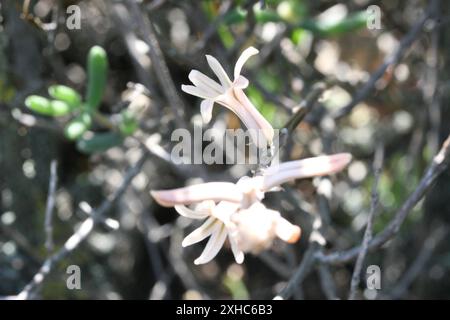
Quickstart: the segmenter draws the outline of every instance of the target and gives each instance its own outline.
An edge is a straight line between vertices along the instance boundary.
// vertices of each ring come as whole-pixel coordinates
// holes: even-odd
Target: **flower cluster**
[[[225,182],[210,182],[169,190],[152,190],[151,195],[161,206],[174,207],[179,214],[188,218],[205,221],[202,225],[186,237],[181,244],[185,247],[197,243],[210,237],[201,255],[193,263],[202,264],[212,261],[228,238],[236,263],[243,263],[245,252],[257,253],[270,247],[274,239],[278,238],[289,243],[295,243],[300,237],[302,229],[283,218],[278,211],[269,209],[262,203],[266,192],[281,190],[279,185],[292,180],[336,173],[346,167],[351,160],[351,155],[347,153],[315,157],[270,166],[254,177],[243,176],[237,183]],[[208,63],[218,78],[221,84],[195,70],[190,73],[189,78],[195,86],[185,85],[181,88],[186,92],[204,99],[201,104],[201,113],[205,122],[210,121],[214,102],[221,104],[237,114],[247,128],[258,130],[263,133],[269,145],[273,140],[274,131],[272,127],[251,103],[242,90],[248,86],[248,80],[240,75],[243,64],[251,56],[259,51],[251,47],[244,51],[236,63],[233,83],[217,60],[211,56],[207,56]],[[260,144],[258,147],[268,147]]]
[[[271,144],[274,136],[274,130],[270,124],[258,111],[245,94],[243,90],[248,86],[249,81],[240,74],[244,63],[252,56],[258,53],[257,49],[249,46],[240,56],[234,68],[234,81],[231,81],[221,65],[215,58],[209,55],[206,56],[208,64],[219,80],[220,84],[210,78],[197,70],[192,70],[189,75],[189,78],[194,85],[182,85],[182,90],[185,92],[203,99],[200,106],[203,121],[207,123],[211,120],[213,106],[215,102],[222,105],[235,113],[248,129],[253,140],[261,148]],[[261,132],[266,141],[262,141],[255,136],[257,132]]]

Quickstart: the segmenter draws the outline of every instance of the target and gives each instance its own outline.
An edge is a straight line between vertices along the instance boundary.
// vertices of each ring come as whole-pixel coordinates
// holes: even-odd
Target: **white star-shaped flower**
[[[219,80],[220,84],[197,70],[192,70],[189,75],[189,79],[195,85],[182,85],[182,90],[185,92],[203,99],[200,106],[202,118],[206,124],[212,119],[212,111],[214,103],[220,104],[235,113],[248,129],[253,140],[258,147],[262,148],[272,144],[274,134],[274,130],[270,124],[258,111],[245,94],[243,90],[248,86],[249,81],[240,74],[244,63],[252,56],[258,53],[257,49],[252,46],[243,51],[235,65],[234,70],[234,79],[232,82],[217,59],[210,55],[206,55],[208,64]]]
[[[154,190],[150,193],[160,205],[175,208],[179,214],[192,219],[206,219],[203,225],[194,231],[184,239],[182,246],[188,246],[201,241],[210,236],[210,238],[201,256],[195,260],[195,264],[207,263],[215,257],[228,237],[236,262],[241,264],[244,259],[244,252],[257,252],[270,246],[275,236],[289,243],[295,242],[300,238],[301,231],[299,227],[292,224],[283,218],[278,211],[267,209],[261,202],[266,192],[278,190],[280,185],[291,180],[325,175],[335,173],[346,167],[351,160],[351,155],[347,153],[340,153],[335,155],[315,157],[301,160],[286,162],[279,165],[272,166],[265,170],[262,175],[251,177],[244,176],[237,183],[225,182],[208,182],[170,190]],[[197,205],[194,209],[187,208],[190,205]]]

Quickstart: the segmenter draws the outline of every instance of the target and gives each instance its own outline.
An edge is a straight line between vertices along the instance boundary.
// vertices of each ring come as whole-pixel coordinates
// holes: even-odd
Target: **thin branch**
[[[395,215],[393,219],[386,228],[373,239],[369,242],[368,250],[373,250],[381,246],[397,234],[403,222],[409,213],[424,196],[429,190],[436,180],[448,167],[450,160],[450,136],[448,136],[442,146],[440,151],[433,159],[421,180],[418,186],[405,202]],[[348,250],[335,252],[328,254],[317,253],[316,258],[321,262],[333,264],[341,264],[352,260],[358,255],[361,249],[361,245]]]
[[[34,247],[24,235],[20,232],[11,226],[4,224],[0,222],[0,234],[9,238],[13,240],[15,244],[19,247],[21,251],[26,254],[30,261],[29,265],[33,267],[38,266],[42,264],[43,260],[40,256],[36,251],[38,251]]]
[[[197,282],[197,281],[189,267],[186,263],[183,257],[182,247],[178,244],[182,242],[183,236],[181,228],[176,228],[171,236],[170,246],[168,249],[168,256],[171,266],[181,281],[183,285],[186,289],[193,289],[199,292],[204,299],[209,301],[210,297],[205,291]],[[177,222],[181,221],[179,219]]]
[[[259,259],[272,270],[284,279],[289,279],[289,278],[292,274],[292,270],[285,264],[279,260],[279,259],[269,252],[263,252],[258,255]]]
[[[117,190],[100,205],[97,209],[93,211],[91,216],[84,221],[81,225],[57,252],[47,258],[39,270],[32,279],[17,296],[18,299],[29,299],[35,291],[39,288],[55,266],[59,262],[70,254],[89,236],[98,220],[103,220],[103,216],[110,210],[115,202],[123,195],[133,179],[140,171],[146,160],[148,153],[145,153],[134,166],[129,169],[126,174],[122,183]]]
[[[290,298],[294,294],[298,287],[306,277],[314,264],[316,260],[315,255],[317,248],[318,244],[314,242],[310,244],[308,249],[305,253],[302,261],[299,267],[295,272],[291,278],[286,286],[280,291],[278,295],[274,297],[274,300],[282,300]]]
[[[204,50],[206,45],[215,34],[216,34],[219,27],[223,22],[226,16],[234,6],[233,1],[223,1],[219,7],[217,17],[211,22],[207,28],[203,33],[202,37],[194,44],[193,52],[199,52]]]
[[[354,300],[356,296],[357,291],[357,287],[359,286],[362,267],[368,250],[369,244],[372,238],[372,227],[374,218],[378,205],[379,198],[378,189],[379,180],[381,172],[384,151],[382,146],[376,149],[373,168],[374,172],[374,180],[372,188],[370,210],[368,218],[367,224],[362,243],[360,252],[359,252],[351,280],[351,285],[350,289],[349,300]]]
[[[150,293],[150,299],[163,299],[166,295],[170,296],[170,282],[173,278],[173,272],[171,272],[170,268],[165,267],[158,244],[161,239],[151,236],[151,232],[156,228],[161,226],[154,218],[153,212],[145,210],[139,210],[137,217],[139,222],[137,226],[139,231],[141,232],[144,239],[150,262],[152,275],[155,281],[153,288]],[[134,187],[132,187],[132,194],[131,201],[121,202],[121,210],[124,212],[132,212],[131,204],[137,201],[144,201],[144,197],[149,197],[147,192],[142,193]]]
[[[331,273],[329,265],[323,264],[319,264],[318,266],[318,270],[321,287],[326,296],[328,300],[337,300],[338,298],[336,291],[336,287],[335,282]]]
[[[54,247],[53,238],[53,224],[52,222],[53,218],[53,214],[55,202],[55,195],[58,177],[57,176],[57,160],[52,160],[50,167],[50,173],[49,188],[46,205],[45,218],[44,226],[46,235],[46,239],[45,246],[48,252],[52,251]]]
[[[426,21],[430,18],[432,14],[431,5],[423,16],[402,39],[397,49],[385,59],[384,63],[371,75],[369,79],[355,95],[352,100],[348,104],[337,111],[333,116],[336,119],[341,118],[350,113],[355,106],[367,98],[371,93],[379,79],[383,76],[387,69],[398,63],[408,48],[413,44],[420,34]]]
[[[430,35],[431,41],[429,51],[429,58],[427,62],[428,65],[424,80],[423,91],[424,100],[428,106],[428,112],[430,128],[430,133],[428,138],[428,142],[431,152],[435,153],[438,150],[440,133],[442,112],[441,113],[440,97],[438,88],[439,80],[439,50],[440,28],[435,27]],[[434,1],[432,9],[437,22],[440,18],[440,0]]]
[[[127,0],[127,2],[135,22],[137,22],[139,29],[142,33],[143,39],[149,47],[149,54],[155,70],[155,74],[159,82],[161,88],[174,113],[178,128],[186,127],[184,119],[184,104],[180,97],[173,81],[166,63],[158,41],[157,36],[154,30],[152,23],[148,17],[143,15],[139,5],[134,1]]]
[[[128,22],[131,18],[129,13],[124,4],[120,3],[116,3],[111,6],[111,14],[114,20],[119,26],[118,30],[126,46],[139,80],[152,94],[152,98],[157,97],[153,89],[155,85],[153,78],[151,77],[150,66],[144,62],[148,59],[145,54],[137,50],[136,44],[138,39],[132,27]]]
[[[434,230],[431,234],[426,240],[422,248],[414,261],[408,270],[404,274],[396,286],[391,290],[390,298],[395,299],[401,298],[405,293],[414,281],[421,273],[421,272],[426,266],[428,262],[432,256],[438,244],[443,241],[448,233],[448,227],[442,227],[437,230]]]
[[[293,295],[299,292],[301,285],[303,281],[310,272],[318,260],[316,258],[318,253],[322,251],[323,247],[326,243],[325,239],[321,232],[323,224],[320,213],[316,213],[312,223],[313,230],[310,234],[308,241],[309,242],[309,246],[303,257],[303,259],[301,263],[289,280],[287,285],[280,292],[274,299],[288,299]]]
[[[294,114],[283,127],[286,128],[289,133],[292,133],[299,124],[311,110],[316,102],[327,88],[332,84],[330,83],[320,82],[315,84],[312,88],[310,92],[297,108],[298,108]]]
[[[274,146],[274,150],[272,154],[270,160],[274,159],[275,157],[280,151],[287,143],[293,132],[299,124],[312,109],[317,101],[324,91],[328,88],[331,83],[319,82],[313,86],[311,91],[308,95],[300,104],[295,112],[291,117],[286,123],[281,130],[279,140],[278,138],[279,144]]]

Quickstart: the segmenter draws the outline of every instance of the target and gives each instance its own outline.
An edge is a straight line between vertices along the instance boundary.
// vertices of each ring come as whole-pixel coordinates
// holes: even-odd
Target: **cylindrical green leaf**
[[[107,54],[103,48],[99,46],[95,46],[90,49],[88,56],[88,84],[86,100],[87,104],[87,108],[92,111],[97,109],[101,101],[104,91],[106,83],[108,64]]]
[[[54,85],[49,87],[48,91],[50,96],[58,100],[60,100],[66,103],[71,107],[74,108],[78,108],[81,104],[81,97],[79,93],[73,89],[67,86],[61,85]]]
[[[366,26],[367,22],[368,14],[364,11],[356,12],[341,20],[333,23],[324,22],[320,23],[313,21],[307,21],[300,25],[302,27],[315,33],[320,36],[325,37],[337,36],[351,32],[362,28]]]
[[[54,100],[50,100],[44,97],[33,95],[31,96],[27,97],[25,101],[25,105],[30,109],[34,111],[43,115],[52,116],[62,116],[67,114],[71,112],[71,107],[66,103],[62,101]]]
[[[25,105],[31,110],[38,113],[45,115],[52,115],[52,111],[51,102],[50,100],[44,97],[35,95],[32,95],[27,97],[25,101]]]
[[[248,15],[248,11],[240,7],[236,7],[224,16],[224,24],[231,25],[239,23],[245,22]],[[279,22],[283,20],[276,12],[272,10],[260,9],[251,9],[254,10],[254,15],[256,22],[260,23],[273,22]]]
[[[269,10],[265,10],[257,9],[259,10],[254,10],[255,16],[255,20],[259,23],[274,22],[278,22],[282,21],[282,19],[276,12]]]
[[[70,105],[65,102],[57,100],[52,100],[50,103],[51,108],[52,116],[62,116],[66,115],[71,112],[72,109]]]
[[[128,110],[122,110],[119,125],[119,129],[122,134],[127,136],[132,134],[136,131],[138,127],[138,123],[133,113]]]
[[[65,128],[65,135],[68,139],[72,140],[76,140],[80,138],[90,127],[92,124],[91,116],[87,113],[84,113],[79,116],[70,122],[69,123]]]
[[[89,154],[94,153],[102,152],[107,150],[110,148],[121,144],[124,138],[117,132],[106,132],[104,133],[96,133],[91,136],[82,138],[77,141],[77,147],[79,151]]]

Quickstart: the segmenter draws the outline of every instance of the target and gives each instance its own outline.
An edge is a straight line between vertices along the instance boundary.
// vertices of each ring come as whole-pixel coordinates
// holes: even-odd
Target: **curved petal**
[[[192,210],[183,205],[175,205],[174,207],[177,212],[181,215],[188,218],[193,219],[203,219],[209,216],[209,213],[206,211],[198,211]]]
[[[351,153],[338,153],[331,155],[325,155],[316,157],[312,157],[299,160],[285,162],[275,166],[270,167],[266,169],[265,174],[271,174],[278,173],[282,171],[287,171],[295,169],[301,169],[307,167],[315,167],[318,171],[318,167],[328,169],[334,172],[338,171],[343,168],[351,161],[352,157]]]
[[[235,259],[236,263],[241,264],[243,263],[244,259],[244,255],[243,251],[239,249],[238,243],[236,239],[236,235],[231,232],[228,233],[228,238],[230,243],[231,249]]]
[[[232,94],[228,94],[220,96],[216,101],[219,104],[225,107],[237,115],[237,116],[243,123],[244,127],[248,129],[248,134],[250,134],[252,142],[259,148],[263,148],[267,146],[268,142],[268,138],[266,138],[266,134],[261,130],[259,125],[254,118],[247,110],[237,98],[235,95],[235,91],[243,91],[240,89],[232,88]],[[269,140],[272,142],[272,139]]]
[[[201,98],[204,99],[214,99],[217,97],[213,91],[209,90],[204,90],[204,88],[200,88],[192,85],[182,85],[181,88],[184,92]]]
[[[210,99],[206,99],[201,102],[200,109],[201,115],[204,123],[208,123],[210,122],[212,117],[212,113],[214,102],[215,101]]]
[[[208,64],[219,80],[223,86],[227,89],[231,86],[232,83],[225,71],[217,59],[210,55],[206,55],[206,57]]]
[[[263,136],[261,139],[266,141],[258,141],[258,147],[264,147],[268,144],[272,143],[274,135],[274,131],[271,125],[262,115],[256,108],[241,89],[234,89],[235,95],[240,105],[241,110],[239,110],[240,118],[246,125],[248,129],[260,130]],[[252,127],[251,123],[255,124]]]
[[[225,201],[240,203],[243,197],[242,192],[238,189],[234,183],[226,182],[211,182],[193,185],[182,188],[167,190],[152,190],[150,192],[154,199],[161,205],[167,207],[171,207],[175,205],[182,204],[186,205],[199,202],[206,200],[212,200],[216,202]]]
[[[197,87],[201,89],[206,91],[210,91],[215,95],[219,95],[223,93],[224,92],[224,88],[219,84],[218,83],[202,73],[196,70],[192,70],[189,74],[188,77],[193,84]]]
[[[342,153],[329,156],[322,156],[304,159],[303,160],[291,161],[275,166],[268,168],[264,173],[264,177],[263,190],[265,191],[288,181],[316,176],[321,176],[335,173],[343,169],[348,165],[352,158],[351,154],[347,153]]]
[[[249,80],[243,76],[241,75],[239,75],[237,79],[234,80],[233,85],[236,88],[243,89],[247,88],[249,84]]]
[[[255,48],[254,47],[250,47],[246,49],[245,49],[240,56],[237,61],[235,65],[234,72],[234,80],[236,80],[239,76],[241,72],[243,66],[248,59],[252,56],[258,54],[259,51]]]
[[[222,247],[227,235],[225,226],[222,223],[219,229],[212,233],[211,237],[202,253],[193,263],[197,265],[206,263],[210,261],[215,257]]]
[[[216,219],[212,217],[210,217],[198,228],[196,229],[187,236],[186,236],[182,242],[182,246],[185,247],[199,242],[203,240],[209,236],[216,230],[220,227],[220,222]]]

